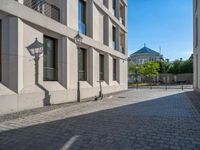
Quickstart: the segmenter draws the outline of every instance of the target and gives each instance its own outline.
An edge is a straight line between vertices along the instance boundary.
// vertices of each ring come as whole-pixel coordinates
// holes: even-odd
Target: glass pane
[[[85,34],[86,34],[86,4],[83,0],[79,0],[79,5],[77,6],[79,6],[78,10],[79,8],[78,13],[78,15],[79,19],[78,17],[79,23],[79,32]]]
[[[113,59],[113,80],[116,81],[116,59]]]
[[[104,55],[101,55],[100,53],[99,64],[99,74],[100,80],[104,80]]]
[[[85,49],[79,49],[78,52],[78,75],[79,73],[78,77],[79,75],[79,80],[82,81],[86,81],[87,79],[87,73],[86,75],[87,71],[86,73],[87,66],[86,68],[87,64],[86,51]]]
[[[112,0],[112,10],[113,8],[112,12],[115,17],[116,15],[116,0]]]
[[[116,29],[113,25],[112,30],[112,39],[113,37],[112,41],[112,45],[113,49],[116,49]]]
[[[57,80],[56,77],[57,79],[56,58],[55,41],[56,40],[48,37],[44,37],[44,54],[43,58],[44,62],[44,80],[47,81],[53,81]]]

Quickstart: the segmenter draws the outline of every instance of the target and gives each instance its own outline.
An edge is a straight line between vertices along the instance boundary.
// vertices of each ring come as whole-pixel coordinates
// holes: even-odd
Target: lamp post
[[[77,54],[77,61],[79,61],[79,59],[78,59],[80,47],[82,43],[83,38],[80,34],[79,31],[78,33],[74,38],[75,43],[77,46],[78,51]],[[77,66],[78,75],[77,90],[77,102],[80,102],[80,84],[79,69],[79,62]]]
[[[38,78],[39,72],[39,62],[40,56],[43,52],[43,44],[39,42],[37,38],[36,38],[34,43],[33,43],[27,47],[28,50],[31,56],[34,56],[35,66],[35,84],[37,85],[39,82],[39,76]]]

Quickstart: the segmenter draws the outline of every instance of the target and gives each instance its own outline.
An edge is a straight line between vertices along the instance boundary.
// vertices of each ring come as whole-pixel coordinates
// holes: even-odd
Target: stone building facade
[[[199,0],[193,0],[193,27],[194,25],[193,31],[193,35],[194,43],[193,41],[194,49],[193,51],[194,55],[193,53],[194,74],[193,73],[194,87],[197,91],[198,90],[200,89],[200,43],[199,38],[200,32],[199,28],[200,29],[199,19],[200,15],[200,4]]]
[[[0,33],[1,37],[0,44],[0,96],[0,114],[5,114],[34,108],[43,107],[48,99],[49,104],[56,104],[76,101],[77,97],[78,81],[80,81],[80,95],[81,99],[98,96],[99,92],[99,80],[102,80],[102,88],[104,94],[127,90],[127,59],[128,55],[127,46],[127,0],[33,0],[1,0],[0,5]],[[38,43],[42,43],[42,54],[37,65],[35,65],[34,57],[29,52],[28,47],[35,44],[36,48]],[[73,38],[79,33],[83,38],[82,43],[79,50]]]

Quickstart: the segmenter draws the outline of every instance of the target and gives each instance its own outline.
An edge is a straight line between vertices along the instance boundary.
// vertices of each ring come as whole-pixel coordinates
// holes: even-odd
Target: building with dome
[[[157,61],[161,61],[159,60],[163,59],[161,54],[160,53],[153,50],[147,47],[145,43],[144,46],[144,47],[130,55],[129,60],[130,61],[131,61],[139,65],[146,63],[144,62]]]

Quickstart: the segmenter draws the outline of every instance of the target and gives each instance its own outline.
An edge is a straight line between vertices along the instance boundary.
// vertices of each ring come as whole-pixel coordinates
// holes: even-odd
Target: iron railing
[[[60,22],[60,9],[57,7],[53,5],[48,3],[44,0],[24,0],[23,4],[28,7],[40,13],[45,15],[46,16],[51,18],[59,22]]]

